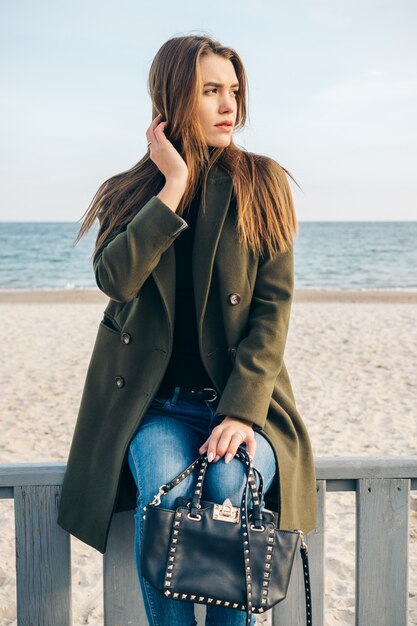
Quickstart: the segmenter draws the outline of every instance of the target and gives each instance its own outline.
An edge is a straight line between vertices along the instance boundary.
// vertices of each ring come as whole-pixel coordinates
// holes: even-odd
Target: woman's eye
[[[217,91],[217,88],[213,88],[209,90],[204,93],[208,93],[212,92]],[[236,97],[239,93],[239,91],[237,90],[232,90],[232,92]]]

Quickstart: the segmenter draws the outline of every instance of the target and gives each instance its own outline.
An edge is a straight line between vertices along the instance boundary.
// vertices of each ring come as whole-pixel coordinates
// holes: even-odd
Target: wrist
[[[187,186],[188,175],[179,174],[171,175],[165,179],[165,184],[164,186],[184,192]]]

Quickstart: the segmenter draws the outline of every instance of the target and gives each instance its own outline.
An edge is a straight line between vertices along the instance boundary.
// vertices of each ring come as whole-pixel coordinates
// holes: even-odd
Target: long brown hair
[[[286,250],[299,229],[287,175],[299,186],[289,172],[272,158],[249,152],[236,145],[232,138],[229,146],[208,148],[198,120],[197,109],[202,90],[202,79],[198,60],[205,55],[213,53],[231,61],[234,67],[239,84],[235,130],[243,129],[247,119],[246,93],[248,88],[246,74],[242,61],[233,49],[222,45],[208,36],[188,35],[169,39],[158,51],[152,62],[148,78],[148,90],[152,104],[152,120],[160,113],[168,123],[163,131],[186,162],[189,174],[187,188],[176,211],[180,217],[189,205],[201,181],[204,209],[207,174],[216,162],[222,165],[232,176],[237,209],[237,227],[238,239],[246,249],[262,255]],[[84,220],[74,244],[92,227],[97,217],[100,225],[93,254],[95,254],[109,235],[124,228],[151,197],[158,194],[165,183],[165,178],[151,159],[148,150],[138,163],[129,169],[113,176],[102,183],[83,216]]]

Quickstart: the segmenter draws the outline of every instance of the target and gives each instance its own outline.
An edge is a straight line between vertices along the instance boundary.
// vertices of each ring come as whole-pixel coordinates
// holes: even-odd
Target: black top
[[[212,383],[206,371],[200,356],[198,341],[197,326],[192,275],[192,250],[199,203],[201,195],[201,183],[191,203],[182,216],[189,226],[177,236],[173,243],[176,257],[176,284],[175,313],[173,339],[173,351],[166,371],[160,386],[160,390],[169,386],[174,385],[189,387],[213,387]]]

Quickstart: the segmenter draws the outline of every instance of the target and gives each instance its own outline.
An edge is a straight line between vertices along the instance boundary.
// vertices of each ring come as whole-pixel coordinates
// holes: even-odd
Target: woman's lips
[[[231,125],[222,124],[214,126],[217,128],[228,132],[233,129],[233,126]]]

